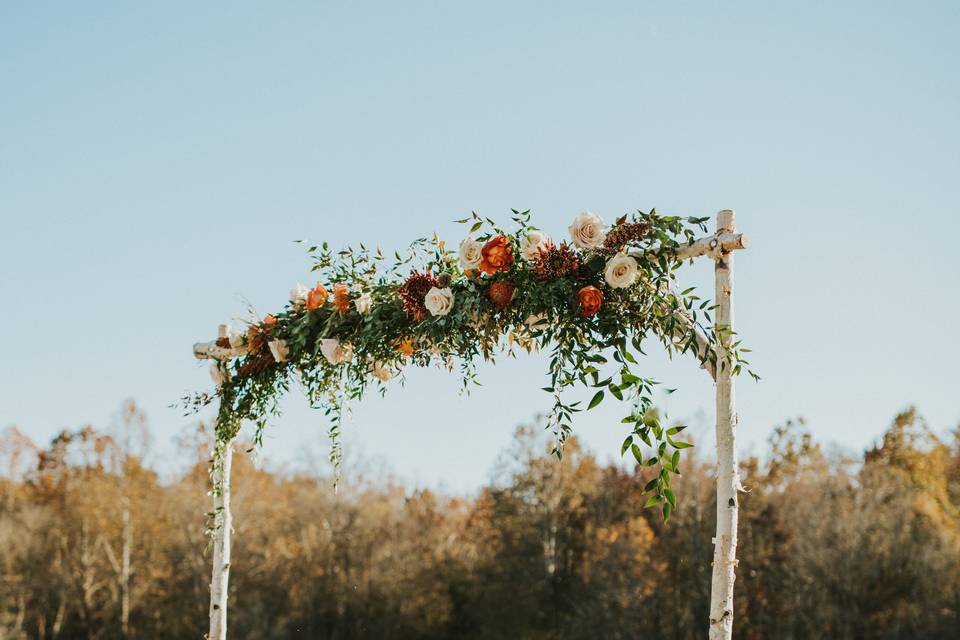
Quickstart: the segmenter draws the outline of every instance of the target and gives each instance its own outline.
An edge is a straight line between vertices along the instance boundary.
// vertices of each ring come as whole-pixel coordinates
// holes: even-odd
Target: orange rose
[[[500,235],[493,238],[486,243],[481,250],[481,259],[480,270],[484,273],[490,275],[494,274],[500,271],[508,270],[514,261],[506,236]]]
[[[315,288],[308,292],[306,300],[306,307],[308,311],[312,311],[321,307],[325,304],[329,296],[328,292],[322,284],[318,283]]]
[[[397,340],[393,342],[395,349],[404,355],[409,357],[413,354],[415,350],[413,342],[411,338],[404,338]]]
[[[333,292],[334,300],[334,305],[340,313],[345,313],[349,311],[351,306],[349,295],[349,288],[347,284],[343,283],[339,283],[334,286]]]
[[[586,317],[591,316],[597,313],[603,301],[603,295],[600,290],[593,286],[584,286],[578,293],[578,299],[580,307],[580,311],[581,315]]]
[[[277,318],[270,314],[268,314],[263,321],[263,325],[270,327],[276,325],[278,321]]]

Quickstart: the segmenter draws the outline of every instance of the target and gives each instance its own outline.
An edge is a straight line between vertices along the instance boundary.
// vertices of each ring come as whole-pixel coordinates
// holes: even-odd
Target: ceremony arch
[[[551,349],[548,391],[555,400],[547,423],[553,430],[558,456],[570,431],[572,414],[582,409],[579,402],[566,403],[560,391],[578,385],[596,389],[587,410],[610,396],[632,404],[624,423],[631,426],[620,453],[630,451],[640,465],[660,468],[645,488],[647,507],[659,507],[667,519],[677,504],[669,479],[677,473],[681,450],[691,445],[676,439],[683,426],[662,426],[651,404],[654,381],[633,373],[644,337],[654,336],[670,353],[692,353],[716,383],[717,500],[709,627],[710,639],[732,638],[739,480],[735,443],[737,421],[733,377],[749,368],[733,328],[733,252],[747,247],[747,237],[735,231],[733,210],[719,211],[714,234],[705,236],[707,218],[662,216],[653,211],[620,217],[609,229],[595,214],[583,213],[571,223],[569,241],[557,244],[530,223],[530,211],[512,211],[516,230],[508,233],[476,212],[462,221],[470,230],[455,254],[439,238],[415,240],[407,257],[396,253],[389,268],[384,254],[363,247],[332,252],[326,244],[307,248],[322,281],[312,288],[296,286],[285,309],[252,323],[244,333],[221,324],[217,340],[193,345],[194,356],[211,360],[216,392],[195,394],[185,400],[195,410],[217,402],[216,438],[211,465],[213,509],[209,531],[213,542],[209,640],[225,640],[227,631],[227,592],[231,559],[230,482],[233,444],[243,421],[253,421],[258,445],[269,417],[277,413],[277,400],[293,380],[302,384],[312,405],[322,409],[330,420],[331,460],[339,473],[341,421],[346,404],[372,387],[380,389],[406,365],[459,367],[465,389],[475,382],[474,361],[478,355],[490,360],[502,348]],[[704,256],[715,261],[715,294],[713,302],[695,296],[692,289],[677,291],[676,272],[684,262]]]

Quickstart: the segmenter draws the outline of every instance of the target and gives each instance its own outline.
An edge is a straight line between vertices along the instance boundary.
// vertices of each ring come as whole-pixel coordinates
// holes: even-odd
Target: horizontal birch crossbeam
[[[689,259],[704,255],[709,255],[715,259],[723,253],[747,248],[749,244],[747,235],[742,233],[719,232],[711,236],[698,239],[687,245],[680,247],[675,250],[676,257],[682,259]]]
[[[250,352],[247,344],[240,344],[235,346],[231,346],[231,336],[236,337],[232,329],[229,325],[221,324],[218,330],[218,339],[214,341],[195,343],[193,346],[193,353],[196,359],[212,359],[220,361],[227,360],[245,355]]]
[[[209,342],[195,343],[193,347],[194,356],[198,359],[228,360],[234,358],[242,356],[247,354],[249,350],[246,345],[239,347],[224,347],[217,344],[218,340]]]

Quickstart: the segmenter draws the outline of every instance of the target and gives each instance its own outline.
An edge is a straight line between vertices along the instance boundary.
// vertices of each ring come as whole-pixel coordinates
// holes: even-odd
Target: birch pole
[[[719,243],[712,255],[715,260],[715,294],[717,306],[714,325],[717,340],[718,360],[716,371],[716,426],[717,472],[716,535],[712,573],[709,640],[728,640],[732,637],[733,623],[733,601],[736,560],[738,513],[737,491],[740,487],[735,442],[737,421],[732,368],[727,358],[731,344],[734,318],[732,298],[733,278],[733,252]],[[724,210],[717,214],[717,238],[734,233],[734,211]]]
[[[212,575],[210,587],[209,630],[207,640],[227,640],[227,605],[231,549],[232,517],[230,506],[230,485],[233,450],[233,440],[223,445],[221,452],[216,452],[220,457],[219,467],[215,469],[214,486],[214,517]],[[215,489],[219,484],[219,492]]]
[[[213,542],[212,572],[210,585],[209,630],[206,640],[227,640],[227,606],[231,553],[232,515],[230,502],[231,494],[231,474],[234,439],[226,443],[216,442],[214,446],[214,466],[212,476],[212,490],[214,507],[212,536]],[[194,344],[193,351],[196,359],[214,359],[214,367],[219,376],[227,376],[226,369],[221,362],[247,353],[245,346],[232,347],[224,345],[224,341],[229,342],[232,332],[229,326],[220,324],[218,341]]]

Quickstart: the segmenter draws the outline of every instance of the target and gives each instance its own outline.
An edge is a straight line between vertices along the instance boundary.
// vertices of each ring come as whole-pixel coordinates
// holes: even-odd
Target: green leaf
[[[633,443],[633,439],[632,436],[628,436],[624,441],[621,450],[621,456],[623,456]]]
[[[653,495],[647,500],[643,506],[643,508],[648,508],[660,503],[663,499],[661,495]]]
[[[643,461],[642,452],[639,446],[634,443],[631,445],[631,449],[632,453],[638,464],[642,465]]]
[[[590,402],[588,406],[588,410],[593,408],[601,403],[605,395],[603,390],[599,390],[593,397]]]

